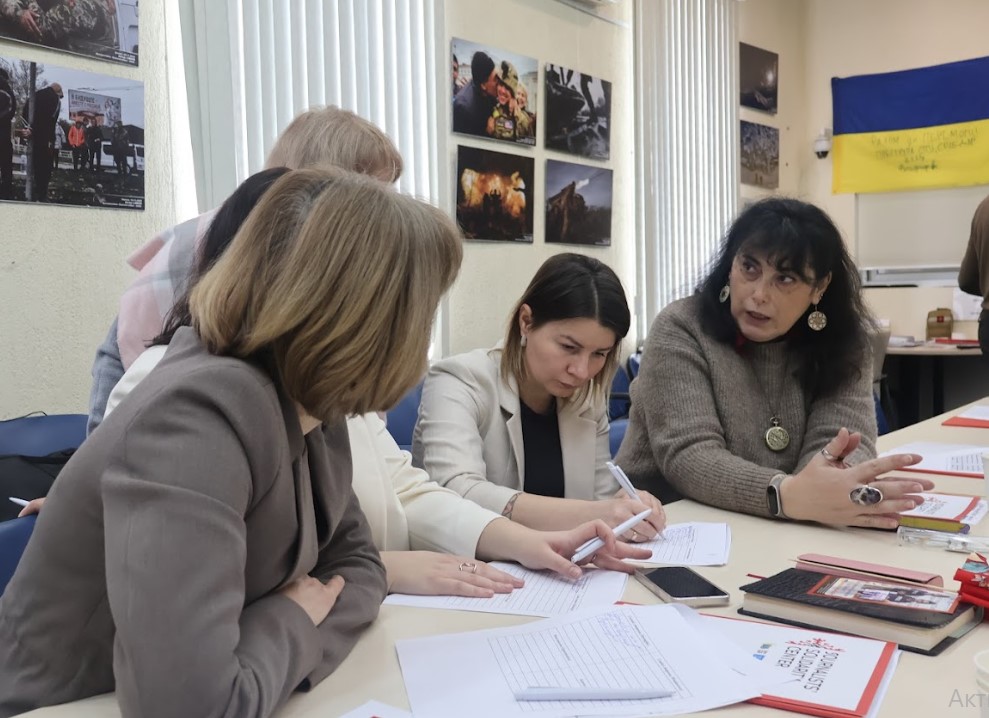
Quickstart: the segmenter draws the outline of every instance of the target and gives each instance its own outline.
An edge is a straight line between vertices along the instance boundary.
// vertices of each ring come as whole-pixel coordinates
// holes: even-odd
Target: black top
[[[557,412],[555,402],[546,415],[536,413],[520,400],[524,453],[524,489],[527,493],[560,498],[564,496],[565,482]]]

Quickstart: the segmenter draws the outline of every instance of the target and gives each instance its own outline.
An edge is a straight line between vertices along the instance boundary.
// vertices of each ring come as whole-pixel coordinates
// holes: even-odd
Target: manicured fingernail
[[[581,571],[578,567],[574,566],[569,570],[569,574],[571,578],[579,578],[581,575]]]

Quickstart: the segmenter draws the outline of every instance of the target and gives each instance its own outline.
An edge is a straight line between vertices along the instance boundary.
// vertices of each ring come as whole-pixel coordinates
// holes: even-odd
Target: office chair
[[[624,368],[619,366],[612,383],[609,400],[609,406],[608,410],[609,420],[614,421],[629,415],[630,407],[630,381],[629,376]]]
[[[406,394],[394,408],[387,412],[386,419],[387,429],[402,450],[411,451],[413,432],[418,416],[418,411],[424,382],[420,382],[411,391]]]
[[[0,596],[13,575],[33,530],[37,516],[32,515],[26,517],[0,522]]]
[[[57,414],[53,415],[27,416],[0,421],[0,454],[17,454],[25,456],[44,456],[59,451],[78,448],[86,437],[87,416],[83,414]]]
[[[887,433],[897,425],[895,411],[883,368],[891,331],[887,328],[870,334],[873,364],[873,389],[878,431],[879,436]]]

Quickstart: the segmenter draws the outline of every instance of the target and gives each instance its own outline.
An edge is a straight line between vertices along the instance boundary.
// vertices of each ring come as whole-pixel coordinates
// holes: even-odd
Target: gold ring
[[[634,529],[630,529],[631,534],[631,538],[634,540],[639,538],[640,534],[633,528]]]
[[[459,567],[459,571],[463,571],[468,570],[472,573],[477,574],[477,564],[469,561],[465,561],[460,563]]]

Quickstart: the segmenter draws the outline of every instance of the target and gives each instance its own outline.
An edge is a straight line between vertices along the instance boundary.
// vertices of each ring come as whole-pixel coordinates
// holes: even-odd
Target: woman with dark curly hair
[[[863,304],[857,272],[832,221],[820,208],[794,199],[770,198],[752,205],[735,220],[711,268],[694,295],[670,304],[656,317],[648,337],[639,374],[631,389],[632,407],[628,431],[617,459],[633,480],[666,500],[680,495],[723,508],[752,514],[836,524],[896,528],[897,513],[914,508],[923,498],[913,495],[934,485],[926,479],[876,480],[880,474],[918,462],[920,457],[905,454],[876,459],[876,433],[868,329],[873,322]]]

